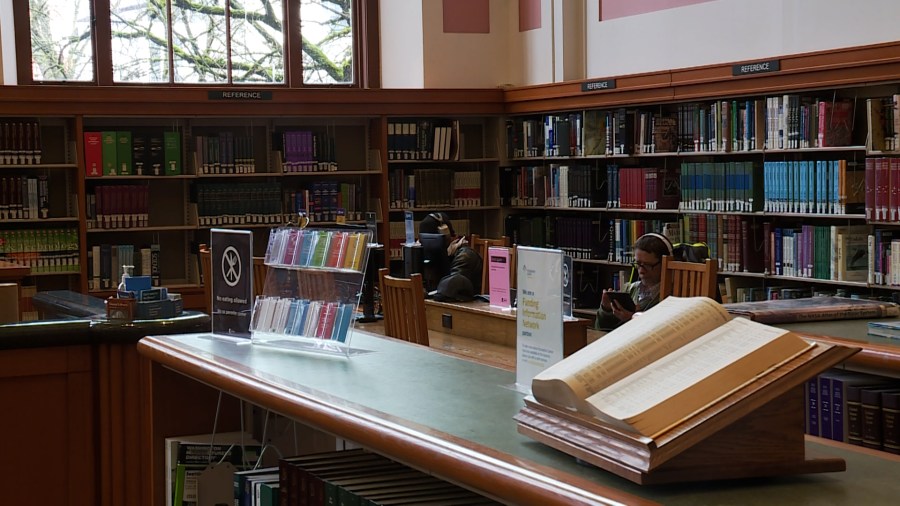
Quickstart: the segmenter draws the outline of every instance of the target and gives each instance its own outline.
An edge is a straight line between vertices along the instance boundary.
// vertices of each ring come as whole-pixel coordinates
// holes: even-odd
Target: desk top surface
[[[619,501],[630,504],[649,501],[670,504],[882,504],[893,503],[900,492],[895,476],[900,475],[900,457],[825,442],[816,438],[807,441],[807,453],[840,457],[847,461],[847,472],[672,486],[642,487],[601,470],[578,464],[573,458],[519,434],[512,418],[523,405],[523,394],[513,389],[515,372],[472,362],[399,341],[355,331],[352,347],[368,351],[345,359],[290,352],[217,338],[207,334],[152,336],[140,341],[139,352],[166,366],[248,400],[359,443],[375,451],[511,503],[569,504]]]

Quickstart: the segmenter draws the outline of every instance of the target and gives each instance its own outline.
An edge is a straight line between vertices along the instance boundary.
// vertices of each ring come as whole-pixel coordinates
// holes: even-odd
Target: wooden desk
[[[0,260],[0,283],[5,283],[12,282],[17,284],[17,299],[16,304],[19,308],[19,312],[18,319],[21,319],[22,310],[21,303],[21,280],[31,274],[31,268],[12,262],[4,260]]]
[[[460,303],[440,302],[426,299],[426,317],[429,330],[465,337],[509,347],[516,349],[516,314],[514,310],[506,310],[491,306],[487,302],[479,301]],[[563,328],[563,354],[567,356],[587,345],[587,328],[593,324],[590,320],[578,318],[564,319]]]
[[[783,504],[893,504],[900,493],[900,457],[810,437],[806,443],[808,452],[839,457],[847,461],[847,472],[644,488],[599,469],[578,464],[573,458],[519,434],[511,417],[523,406],[523,395],[508,387],[516,380],[513,372],[452,357],[424,347],[356,331],[351,340],[353,347],[372,351],[346,359],[332,359],[230,342],[198,334],[147,337],[138,344],[145,380],[152,384],[159,369],[169,369],[317,428],[356,442],[386,456],[510,504],[644,504],[661,503],[669,505],[724,504],[760,505]],[[147,400],[144,408],[158,418],[185,416],[183,412],[168,412],[151,398]],[[164,464],[155,460],[142,469],[161,474]]]
[[[867,335],[867,322],[875,319],[842,320],[780,324],[775,326],[803,334],[807,337],[820,341],[852,346],[861,346],[862,350],[844,362],[844,367],[853,370],[891,377],[900,377],[900,340]],[[884,320],[897,320],[896,316]]]

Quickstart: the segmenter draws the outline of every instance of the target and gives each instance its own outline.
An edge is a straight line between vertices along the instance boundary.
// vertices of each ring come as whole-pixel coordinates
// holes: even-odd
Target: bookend
[[[847,466],[841,458],[806,458],[804,433],[804,387],[806,380],[853,355],[859,348],[819,343],[814,347],[787,363],[652,438],[619,430],[603,423],[595,418],[565,409],[539,403],[531,396],[526,397],[525,405],[515,417],[520,433],[610,472],[641,485],[843,471]]]
[[[350,339],[364,279],[372,234],[370,230],[324,229],[310,229],[295,227],[279,227],[271,231],[265,256],[266,278],[261,294],[255,301],[251,321],[251,343],[307,352],[347,356],[351,354]]]

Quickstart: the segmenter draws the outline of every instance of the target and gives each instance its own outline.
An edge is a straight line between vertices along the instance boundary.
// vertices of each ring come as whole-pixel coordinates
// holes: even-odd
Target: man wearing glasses
[[[626,284],[622,290],[630,295],[635,307],[631,309],[626,307],[608,295],[613,289],[604,289],[601,302],[595,322],[595,328],[602,330],[610,330],[631,319],[634,313],[640,311],[645,311],[659,302],[659,290],[660,286],[663,255],[674,256],[672,243],[663,234],[649,233],[638,238],[633,247],[634,253],[634,260],[632,264],[638,275],[638,280]]]

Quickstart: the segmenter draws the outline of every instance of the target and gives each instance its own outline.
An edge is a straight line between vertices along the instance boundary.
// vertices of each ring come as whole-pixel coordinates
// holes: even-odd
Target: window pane
[[[332,84],[353,83],[353,31],[351,9],[353,0],[301,0],[301,21],[303,76],[304,84]]]
[[[117,82],[168,82],[169,76],[167,29],[167,15],[165,2],[151,2],[132,0],[110,0],[110,11],[112,38],[112,53],[113,79]]]
[[[90,81],[94,80],[90,0],[71,0],[65,1],[43,0],[29,0],[30,13],[33,79],[37,81]]]
[[[281,0],[246,0],[239,2],[232,0],[230,11],[231,19],[231,31],[232,79],[234,83],[284,83],[284,55],[283,6]]]
[[[174,81],[178,83],[227,83],[227,65],[225,0],[195,0],[190,2],[173,2],[172,9],[173,50],[174,54]]]

